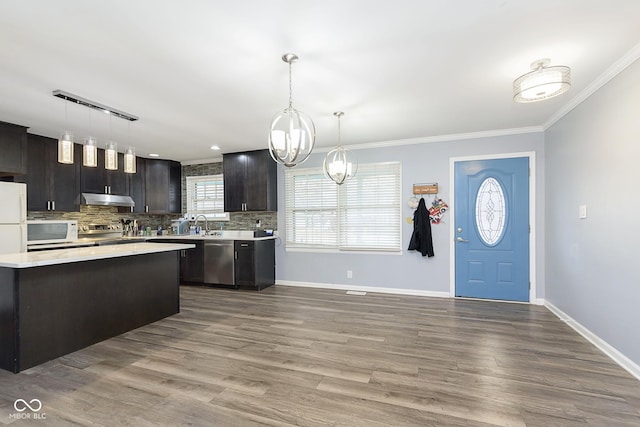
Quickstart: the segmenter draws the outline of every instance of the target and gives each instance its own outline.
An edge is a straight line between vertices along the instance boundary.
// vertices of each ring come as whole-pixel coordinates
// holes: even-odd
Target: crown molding
[[[368,143],[347,145],[343,144],[344,147],[353,150],[377,148],[422,144],[430,143],[463,140],[505,136],[512,135],[532,133],[542,132],[545,130],[540,126],[532,126],[519,128],[503,129],[444,135],[397,140],[381,141]],[[314,152],[327,152],[336,147],[322,147],[314,150]]]
[[[548,119],[542,126],[545,131],[584,101],[621,72],[640,58],[640,43],[635,46],[584,89],[580,92],[569,102]]]

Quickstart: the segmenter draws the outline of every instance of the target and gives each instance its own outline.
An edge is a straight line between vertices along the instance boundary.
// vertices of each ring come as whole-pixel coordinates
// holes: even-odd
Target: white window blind
[[[204,215],[209,218],[223,219],[229,215],[224,212],[224,183],[222,173],[217,175],[195,176],[190,176],[186,177],[187,196],[187,213],[190,215]]]
[[[321,168],[294,169],[285,171],[285,203],[286,239],[287,247],[298,248],[317,248],[347,250],[401,251],[401,213],[400,162],[395,162],[360,165],[354,178],[339,186],[324,176]]]

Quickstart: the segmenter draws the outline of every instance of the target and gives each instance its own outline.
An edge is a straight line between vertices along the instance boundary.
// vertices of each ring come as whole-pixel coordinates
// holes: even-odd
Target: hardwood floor
[[[215,426],[293,425],[310,426],[640,426],[640,383],[542,306],[376,294],[357,296],[340,291],[274,286],[259,293],[196,287],[181,287],[181,313],[17,374],[0,371],[0,423],[18,426],[69,425],[139,426],[176,425]],[[44,419],[18,419],[14,401],[39,399],[43,407],[37,414]]]

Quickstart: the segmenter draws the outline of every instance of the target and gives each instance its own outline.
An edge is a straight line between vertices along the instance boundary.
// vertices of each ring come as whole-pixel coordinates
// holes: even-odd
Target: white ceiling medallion
[[[517,78],[513,83],[514,102],[525,103],[540,101],[551,98],[559,95],[567,91],[571,86],[571,72],[569,67],[565,66],[549,66],[551,60],[547,59],[540,59],[531,64],[532,71]]]

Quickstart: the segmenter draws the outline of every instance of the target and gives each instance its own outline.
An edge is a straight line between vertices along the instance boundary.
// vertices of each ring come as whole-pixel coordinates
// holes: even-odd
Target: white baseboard
[[[410,289],[404,289],[380,287],[358,286],[339,284],[320,283],[312,282],[302,282],[277,280],[275,284],[283,286],[306,287],[349,291],[348,290],[382,293],[406,295],[446,298],[451,298],[448,292],[429,291]]]
[[[560,309],[548,301],[546,301],[544,305],[559,318],[598,348],[606,355],[640,381],[640,366],[628,358],[615,348],[599,337]]]

